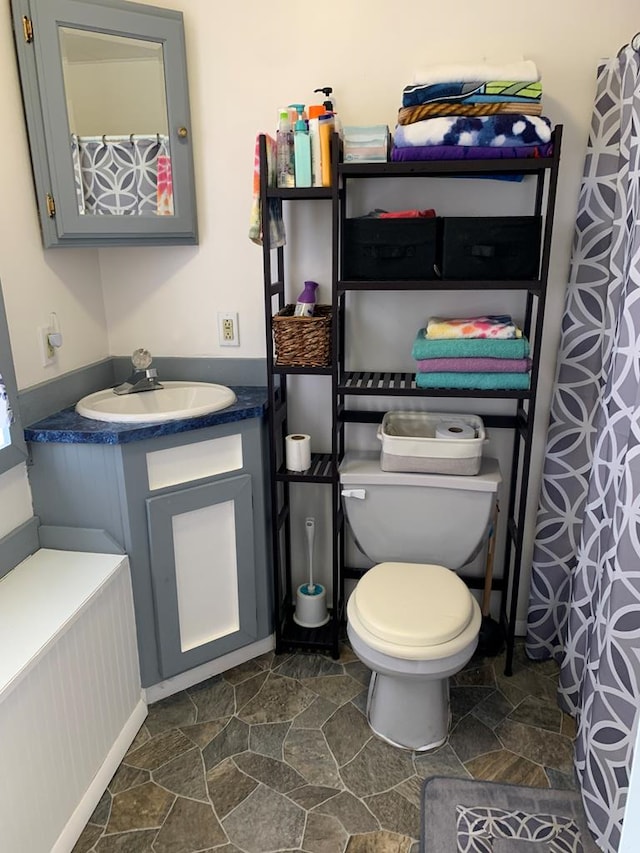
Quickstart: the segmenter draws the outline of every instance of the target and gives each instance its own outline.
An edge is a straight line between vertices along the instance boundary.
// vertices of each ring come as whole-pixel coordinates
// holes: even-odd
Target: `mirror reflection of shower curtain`
[[[8,397],[8,394],[0,373],[0,448],[7,446],[10,442],[9,433],[9,429],[13,421],[13,416]]]
[[[93,215],[174,215],[171,167],[168,136],[160,134],[144,135],[80,137],[74,134],[70,137],[79,213]]]

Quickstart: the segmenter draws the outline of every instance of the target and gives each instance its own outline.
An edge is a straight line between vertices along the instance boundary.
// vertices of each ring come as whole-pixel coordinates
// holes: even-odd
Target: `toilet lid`
[[[471,621],[473,614],[473,598],[465,583],[451,570],[440,565],[386,562],[377,565],[368,571],[357,584],[350,601],[362,625],[373,635],[385,642],[403,646],[433,646],[445,643],[460,635]]]

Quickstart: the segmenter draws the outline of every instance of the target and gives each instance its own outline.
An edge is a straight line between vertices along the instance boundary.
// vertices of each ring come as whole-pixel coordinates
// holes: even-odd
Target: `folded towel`
[[[401,147],[437,145],[484,146],[496,147],[526,145],[535,145],[549,142],[551,137],[551,124],[549,119],[543,116],[532,116],[521,114],[500,114],[491,116],[471,117],[460,117],[452,116],[427,119],[407,125],[396,125],[394,136],[394,147]]]
[[[522,113],[522,103],[510,103],[470,104],[448,103],[444,104],[439,101],[429,104],[420,104],[415,107],[403,107],[398,110],[398,124],[412,124],[417,121],[421,121],[426,118],[439,118],[443,116],[489,116],[498,113]],[[542,113],[542,104],[536,104],[532,102],[527,104],[527,115],[538,116]]]
[[[421,328],[418,332],[412,347],[412,358],[416,361],[423,359],[449,357],[455,358],[466,357],[482,357],[516,359],[523,358],[529,354],[529,343],[526,337],[510,340],[479,339],[429,340],[425,339],[425,329]]]
[[[260,169],[259,136],[257,136],[255,145],[252,202],[250,216],[249,239],[258,245],[263,245],[262,216],[260,193]],[[270,244],[271,248],[278,248],[284,246],[286,241],[282,210],[282,199],[270,198],[267,201],[267,220],[269,228]],[[276,186],[276,141],[267,134],[266,139],[268,175],[268,186]]]
[[[533,104],[540,103],[542,95],[542,86],[540,82],[525,83],[508,80],[476,81],[468,82],[452,80],[443,83],[410,85],[404,87],[402,97],[402,107],[430,104],[434,102],[443,102],[463,104],[494,103],[504,104],[506,102]],[[524,108],[521,112],[529,112]]]
[[[430,358],[418,360],[415,367],[419,373],[449,372],[464,373],[478,372],[495,373],[527,373],[531,368],[531,358],[525,358],[518,359],[512,358],[469,357]]]
[[[531,60],[519,60],[505,63],[472,63],[438,64],[414,72],[414,83],[435,83],[453,80],[468,81],[477,81],[506,80],[526,82],[538,81],[540,77],[536,64]]]
[[[484,146],[429,145],[399,148],[393,148],[391,152],[391,161],[397,162],[404,161],[469,160],[508,159],[522,159],[548,157],[552,155],[553,147],[551,143],[543,145],[494,147]]]
[[[493,373],[471,372],[466,373],[448,372],[436,372],[432,373],[416,373],[416,384],[418,388],[436,388],[484,390],[503,390],[508,389],[517,390],[528,389],[530,384],[530,377],[528,373]]]
[[[458,339],[462,338],[483,339],[487,338],[496,339],[510,339],[522,337],[522,332],[514,323],[510,315],[484,315],[467,318],[449,318],[431,317],[427,323],[425,336],[427,340],[440,339]]]

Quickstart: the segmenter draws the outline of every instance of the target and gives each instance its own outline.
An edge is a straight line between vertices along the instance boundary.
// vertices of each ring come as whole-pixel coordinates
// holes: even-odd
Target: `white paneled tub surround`
[[[0,581],[0,826],[0,848],[3,853],[69,853],[147,715],[141,689],[128,557],[124,556],[41,549],[20,563]]]

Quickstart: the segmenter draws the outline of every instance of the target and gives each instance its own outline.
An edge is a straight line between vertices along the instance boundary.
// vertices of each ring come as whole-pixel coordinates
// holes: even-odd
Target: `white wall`
[[[0,120],[0,273],[12,339],[18,385],[22,389],[112,354],[124,354],[143,344],[155,354],[254,357],[264,356],[261,252],[247,238],[256,132],[274,130],[278,107],[296,101],[310,102],[315,87],[332,84],[343,123],[394,123],[402,90],[416,67],[436,62],[512,59],[518,55],[535,60],[542,72],[545,114],[565,128],[542,365],[538,436],[530,492],[529,540],[534,519],[545,422],[553,374],[578,190],[593,99],[596,62],[600,56],[613,56],[638,28],[637,2],[614,0],[605,7],[595,0],[569,0],[535,11],[523,0],[496,0],[489,13],[480,3],[428,4],[412,0],[395,10],[384,0],[371,0],[364,5],[353,0],[328,0],[321,12],[291,1],[218,3],[202,0],[154,0],[155,5],[184,10],[185,19],[200,228],[199,247],[43,251],[40,244],[7,5],[0,16],[0,87],[4,96]],[[290,245],[292,299],[303,278],[316,278],[321,284],[321,300],[329,297],[329,234],[323,204],[304,203],[296,205],[288,230],[297,237]],[[65,341],[55,367],[41,367],[35,329],[47,321],[49,311],[57,311]],[[293,415],[321,434],[326,392],[312,382]],[[418,315],[426,318],[432,304],[415,296],[398,312],[400,326],[388,335],[393,341],[406,337],[408,351]],[[241,345],[236,351],[218,347],[216,328],[217,311],[239,311]],[[389,312],[388,297],[380,296],[367,307]],[[480,307],[466,297],[459,309]]]

